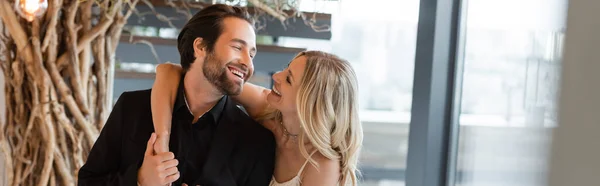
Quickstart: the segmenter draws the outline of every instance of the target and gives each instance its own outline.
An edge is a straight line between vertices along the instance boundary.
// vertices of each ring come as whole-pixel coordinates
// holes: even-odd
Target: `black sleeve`
[[[274,169],[275,159],[275,141],[273,135],[269,132],[267,139],[269,140],[265,140],[265,145],[261,146],[265,148],[259,151],[259,154],[252,170],[246,184],[244,185],[251,186],[268,186],[272,178]]]
[[[141,162],[130,165],[127,167],[121,167],[121,154],[123,133],[122,128],[123,124],[123,114],[125,103],[127,99],[127,93],[123,93],[119,98],[112,111],[98,138],[90,152],[86,162],[79,171],[78,178],[78,186],[107,185],[129,185],[133,186],[137,185],[137,173]]]

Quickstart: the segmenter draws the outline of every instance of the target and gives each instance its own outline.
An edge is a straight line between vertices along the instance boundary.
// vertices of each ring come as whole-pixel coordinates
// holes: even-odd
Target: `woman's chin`
[[[276,107],[281,99],[281,96],[278,95],[273,92],[272,92],[267,95],[267,101],[272,107]]]

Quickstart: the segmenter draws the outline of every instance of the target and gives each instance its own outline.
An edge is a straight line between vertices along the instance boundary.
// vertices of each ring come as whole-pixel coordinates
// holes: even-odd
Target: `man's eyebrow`
[[[241,39],[235,38],[234,38],[230,41],[239,43],[243,45],[247,45],[247,42]]]
[[[235,42],[236,42],[241,44],[245,46],[248,46],[248,43],[247,42],[243,40],[238,38],[235,38],[230,41]],[[256,47],[252,47],[250,50],[255,53],[257,52],[257,51]]]

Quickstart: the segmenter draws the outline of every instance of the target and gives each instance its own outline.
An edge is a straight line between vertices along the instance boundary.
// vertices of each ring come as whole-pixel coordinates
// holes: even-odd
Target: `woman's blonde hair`
[[[357,168],[359,151],[362,145],[363,133],[358,116],[358,87],[355,72],[349,63],[333,54],[317,51],[306,51],[298,54],[295,58],[306,56],[306,66],[297,96],[297,112],[302,130],[299,136],[299,147],[302,154],[312,165],[318,168],[317,162],[311,158],[304,145],[305,136],[315,148],[328,159],[340,160],[341,174],[339,185],[358,185],[357,173],[359,173]],[[271,119],[281,119],[281,113],[277,111],[269,113]]]

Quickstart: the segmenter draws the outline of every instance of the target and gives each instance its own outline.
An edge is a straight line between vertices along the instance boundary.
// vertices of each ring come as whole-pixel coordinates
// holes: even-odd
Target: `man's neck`
[[[187,73],[184,77],[184,91],[188,106],[194,117],[196,119],[211,109],[223,96],[221,92],[201,74],[193,73]]]

